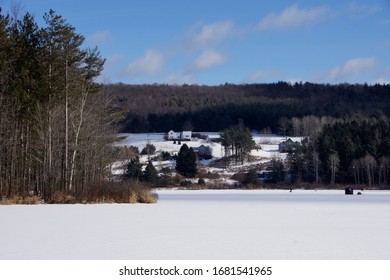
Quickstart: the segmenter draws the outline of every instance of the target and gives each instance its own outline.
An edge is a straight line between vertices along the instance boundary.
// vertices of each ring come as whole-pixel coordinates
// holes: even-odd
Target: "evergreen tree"
[[[106,178],[112,147],[115,121],[107,97],[95,80],[101,73],[104,62],[96,48],[92,50],[82,50],[83,38],[74,28],[52,10],[44,16],[45,26],[40,28],[31,14],[27,13],[23,17],[2,15],[0,7],[0,193],[7,196],[23,195],[31,191],[49,201],[56,192],[75,194],[86,192],[94,185]]]
[[[270,165],[272,173],[272,182],[275,183],[283,182],[285,179],[285,170],[283,162],[280,158],[273,157],[271,160]]]
[[[196,177],[197,172],[196,156],[192,148],[187,148],[189,147],[185,144],[184,143],[181,147],[177,157],[176,164],[176,170],[182,175],[188,178]]]
[[[124,177],[126,179],[140,179],[142,176],[142,166],[139,160],[139,158],[138,156],[134,158],[130,160],[131,161],[127,164],[127,168]]]
[[[158,175],[157,171],[152,162],[153,161],[149,161],[148,165],[147,165],[144,173],[143,180],[149,183],[156,183],[156,182],[158,179]]]

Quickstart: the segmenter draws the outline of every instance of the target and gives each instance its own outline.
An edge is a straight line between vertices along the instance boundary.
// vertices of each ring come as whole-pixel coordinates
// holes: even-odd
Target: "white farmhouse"
[[[176,132],[175,132],[172,130],[170,130],[167,135],[167,139],[170,140],[174,140],[179,139],[180,135],[180,133]]]
[[[191,141],[192,133],[191,131],[174,132],[173,130],[172,130],[168,132],[167,137],[168,140],[178,140]]]
[[[191,131],[182,131],[180,137],[181,140],[191,141],[192,133]]]

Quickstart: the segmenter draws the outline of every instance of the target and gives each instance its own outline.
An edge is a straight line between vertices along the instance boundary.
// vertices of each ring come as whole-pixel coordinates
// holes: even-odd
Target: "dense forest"
[[[13,14],[2,14],[0,9],[0,192],[1,198],[21,197],[22,204],[26,197],[34,196],[38,199],[43,199],[48,202],[69,202],[77,197],[84,201],[89,201],[102,196],[98,186],[104,184],[112,154],[112,143],[115,139],[117,117],[101,85],[95,82],[103,68],[104,60],[97,49],[83,48],[84,37],[62,17],[51,10],[44,15],[45,25],[40,28],[32,15],[28,13],[21,15],[15,9]],[[105,189],[107,197],[109,189]]]
[[[100,114],[107,111],[101,89],[94,81],[101,73],[104,61],[96,49],[82,49],[83,37],[60,16],[51,11],[44,16],[46,26],[39,28],[32,15],[27,13],[22,18],[17,15],[0,15],[0,42],[1,46],[0,59],[0,120],[1,124],[0,139],[0,181],[1,193],[8,196],[33,192],[48,200],[57,192],[78,192],[103,176],[106,163],[104,160],[107,150],[104,139],[110,137],[109,114]]]
[[[279,159],[273,159],[269,166],[275,176],[272,177],[274,183],[281,182],[291,184],[301,183],[302,182],[320,184],[347,184],[373,186],[388,186],[390,182],[390,119],[382,115],[380,118],[369,118],[357,120],[336,120],[334,123],[330,123],[321,128],[318,133],[305,140],[302,145],[290,151],[285,162]]]
[[[215,86],[189,85],[139,85],[111,84],[106,86],[106,93],[114,99],[117,109],[125,112],[126,116],[122,123],[121,131],[126,132],[166,132],[171,129],[176,130],[189,129],[197,131],[219,131],[237,124],[240,119],[248,128],[263,131],[280,132],[280,121],[284,118],[290,119],[308,116],[342,118],[359,114],[366,116],[390,115],[390,85],[344,84],[333,85],[325,84],[299,83],[292,84],[284,82],[279,82],[272,84],[244,84],[240,85],[230,84]]]

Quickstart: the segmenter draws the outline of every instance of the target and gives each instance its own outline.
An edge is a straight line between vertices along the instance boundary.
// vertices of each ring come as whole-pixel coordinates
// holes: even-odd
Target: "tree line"
[[[318,184],[346,184],[384,187],[389,186],[390,180],[390,119],[383,115],[378,118],[365,118],[361,117],[356,119],[335,119],[321,128],[301,145],[288,154],[286,161],[276,158],[272,159],[269,165],[270,170],[273,174],[271,178],[273,183],[284,182],[291,184],[301,183],[304,182]]]
[[[107,174],[107,167],[112,153],[110,144],[114,140],[115,124],[116,120],[108,98],[103,89],[96,81],[102,70],[105,61],[97,49],[83,48],[84,37],[60,15],[51,10],[44,14],[44,26],[38,26],[33,16],[28,13],[20,15],[16,9],[13,14],[3,14],[0,7],[0,195],[5,196],[35,194],[49,201],[55,193],[84,194],[91,193],[94,184],[102,181]]]
[[[164,84],[142,85],[110,84],[106,85],[108,94],[113,98],[117,107],[124,111],[126,115],[122,122],[122,132],[165,132],[171,129],[180,131],[184,128],[191,128],[197,131],[219,131],[237,124],[240,118],[249,129],[264,130],[278,132],[280,120],[284,118],[290,119],[295,117],[299,119],[305,116],[343,118],[355,114],[361,114],[367,116],[390,115],[390,85],[344,84],[332,85],[328,84],[296,83],[277,82],[269,84],[227,84],[215,86],[195,85],[168,85]]]

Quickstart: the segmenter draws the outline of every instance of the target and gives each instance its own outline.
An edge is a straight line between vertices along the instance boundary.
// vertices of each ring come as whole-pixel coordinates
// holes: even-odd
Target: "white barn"
[[[191,131],[174,132],[173,130],[172,130],[168,132],[167,137],[168,140],[180,140],[191,141],[192,133]]]

